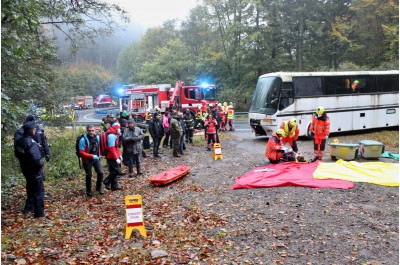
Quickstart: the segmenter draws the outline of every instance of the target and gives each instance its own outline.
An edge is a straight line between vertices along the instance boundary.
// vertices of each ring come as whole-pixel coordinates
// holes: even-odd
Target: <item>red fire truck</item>
[[[120,98],[120,108],[122,108],[122,104],[126,103],[128,105],[128,109],[133,113],[138,115],[138,119],[142,121],[145,120],[146,112],[152,110],[157,106],[161,112],[170,111],[174,107],[179,110],[189,108],[194,116],[195,114],[196,116],[198,105],[203,113],[206,111],[208,104],[212,104],[216,105],[218,102],[216,98],[216,89],[215,85],[210,85],[206,84],[190,86],[185,86],[183,81],[177,81],[174,89],[170,84],[160,84],[143,86],[139,85],[125,85],[122,95]]]

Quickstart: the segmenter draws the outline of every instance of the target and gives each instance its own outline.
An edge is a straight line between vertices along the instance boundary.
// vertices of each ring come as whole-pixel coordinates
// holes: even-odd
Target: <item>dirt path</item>
[[[220,253],[218,259],[221,263],[230,260],[234,264],[269,264],[273,263],[284,264],[398,264],[398,223],[399,219],[398,204],[398,187],[387,187],[369,184],[357,183],[355,188],[349,190],[331,189],[318,189],[295,187],[285,187],[262,189],[229,190],[237,177],[256,167],[268,164],[264,156],[266,139],[250,137],[246,134],[236,133],[233,139],[222,141],[223,160],[212,161],[211,152],[203,151],[205,147],[188,147],[196,156],[185,156],[183,161],[192,165],[191,176],[185,181],[194,183],[204,188],[204,192],[185,193],[184,198],[188,205],[196,201],[206,212],[223,216],[227,222],[224,228],[215,228],[215,233],[219,233],[234,245],[225,253]],[[308,157],[312,157],[312,141],[298,141],[299,149]],[[326,155],[324,161],[329,162],[330,158]]]

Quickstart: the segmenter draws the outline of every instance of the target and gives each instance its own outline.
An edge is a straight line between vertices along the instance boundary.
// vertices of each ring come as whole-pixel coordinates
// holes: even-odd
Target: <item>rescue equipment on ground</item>
[[[170,169],[153,176],[148,179],[154,186],[158,186],[165,185],[174,181],[186,175],[190,170],[190,166],[183,165],[179,165],[179,166]]]

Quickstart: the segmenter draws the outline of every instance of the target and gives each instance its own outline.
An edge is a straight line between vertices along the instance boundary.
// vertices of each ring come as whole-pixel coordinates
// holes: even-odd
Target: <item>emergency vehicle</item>
[[[112,100],[110,96],[108,95],[100,95],[98,96],[97,96],[93,104],[94,107],[110,107],[112,103]]]
[[[133,84],[129,85],[125,85],[120,98],[120,110],[123,104],[128,104],[128,110],[132,113],[138,115],[138,121],[140,122],[144,120],[146,116],[146,112],[152,111],[155,107],[159,108],[160,112],[171,111],[173,107],[180,111],[189,108],[195,118],[196,113],[197,115],[198,105],[203,113],[206,112],[208,105],[212,104],[216,105],[218,102],[216,98],[216,89],[215,85],[203,84],[201,85],[185,86],[183,81],[178,80],[176,83],[175,88],[172,88],[170,84],[140,85]]]
[[[91,96],[76,96],[75,98],[74,109],[85,109],[89,108],[93,106],[93,97]]]

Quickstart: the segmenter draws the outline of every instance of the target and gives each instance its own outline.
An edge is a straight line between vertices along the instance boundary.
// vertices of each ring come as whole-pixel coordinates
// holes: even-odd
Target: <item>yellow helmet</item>
[[[293,119],[290,119],[289,123],[293,126],[296,126],[297,124],[297,120],[295,118],[291,118]]]
[[[319,117],[320,117],[324,114],[325,110],[324,107],[320,106],[316,109],[316,112],[318,116]]]
[[[224,101],[223,106],[227,106],[227,102],[225,102]]]
[[[276,132],[276,134],[282,136],[280,137],[285,137],[285,133],[283,129],[278,129]]]
[[[223,105],[220,103],[218,103],[218,107],[221,107]]]

